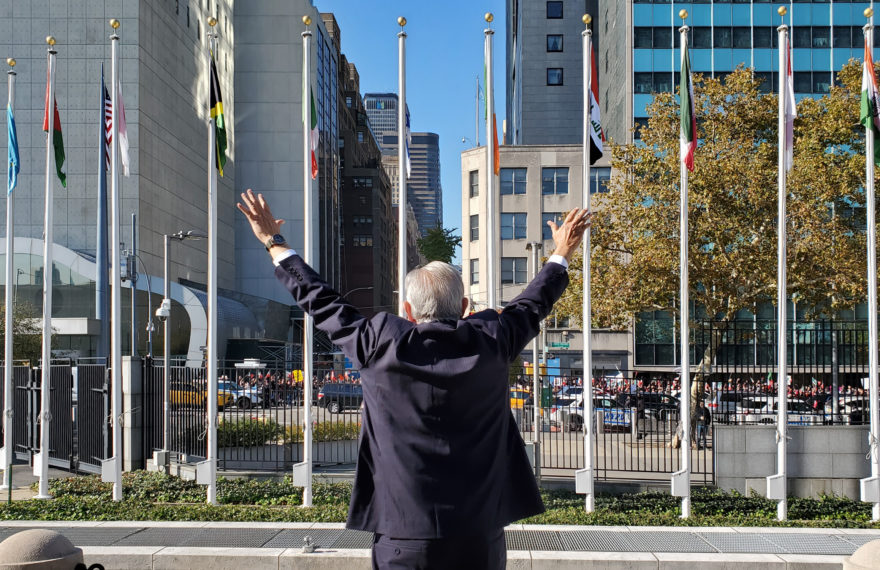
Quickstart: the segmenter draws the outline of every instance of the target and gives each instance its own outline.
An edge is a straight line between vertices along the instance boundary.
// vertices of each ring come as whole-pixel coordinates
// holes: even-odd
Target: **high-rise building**
[[[581,125],[583,88],[582,51],[583,14],[589,13],[595,17],[599,2],[595,0],[554,0],[543,2],[528,0],[507,0],[506,56],[506,103],[507,115],[505,144],[520,145],[575,144],[581,142],[583,134]],[[594,41],[599,42],[598,26],[594,25]],[[601,4],[618,4],[618,2],[605,2]],[[600,69],[600,86],[603,79]]]
[[[688,11],[690,59],[693,72],[722,78],[741,65],[753,68],[756,76],[764,79],[762,87],[765,92],[779,92],[777,28],[783,21],[776,11],[780,5],[762,1],[688,3],[626,0],[618,2],[599,2],[598,23],[599,29],[616,31],[604,34],[598,54],[601,70],[617,79],[613,82],[600,83],[606,130],[618,141],[630,140],[629,127],[646,123],[648,105],[653,99],[652,93],[675,91],[679,82],[680,60],[679,49],[681,20],[678,15],[682,7]],[[784,3],[789,10],[784,22],[791,25],[793,81],[796,97],[819,96],[828,93],[835,80],[835,73],[851,58],[862,59],[864,11],[871,3],[818,0]]]

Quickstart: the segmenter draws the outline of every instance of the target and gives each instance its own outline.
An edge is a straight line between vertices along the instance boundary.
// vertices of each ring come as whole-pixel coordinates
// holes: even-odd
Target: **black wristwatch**
[[[271,247],[276,246],[286,245],[286,241],[284,237],[280,234],[276,234],[266,240],[265,245],[268,252]]]

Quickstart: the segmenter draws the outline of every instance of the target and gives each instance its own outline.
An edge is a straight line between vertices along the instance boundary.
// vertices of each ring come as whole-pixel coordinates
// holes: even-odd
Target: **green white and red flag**
[[[861,97],[860,112],[860,122],[867,129],[872,129],[876,140],[880,131],[880,117],[878,117],[878,107],[880,107],[880,92],[874,70],[874,64],[872,55],[872,51],[866,43],[864,51],[863,71]],[[874,159],[874,164],[880,164],[880,145],[875,144]]]
[[[680,152],[681,162],[691,173],[694,169],[694,154],[697,144],[697,130],[695,110],[693,85],[690,66],[688,49],[685,44],[681,57],[680,104],[681,104]]]
[[[318,165],[316,155],[318,145],[319,137],[317,113],[313,91],[310,91],[310,134],[311,166],[311,175],[312,179],[316,178],[318,174]]]
[[[62,186],[66,188],[66,174],[61,170],[65,161],[65,157],[60,116],[57,105],[57,101],[53,99],[51,103],[54,110],[53,130],[52,137],[56,170],[58,176]],[[48,133],[49,127],[49,113],[50,109],[49,92],[49,80],[47,71],[47,82],[44,112],[43,131]]]

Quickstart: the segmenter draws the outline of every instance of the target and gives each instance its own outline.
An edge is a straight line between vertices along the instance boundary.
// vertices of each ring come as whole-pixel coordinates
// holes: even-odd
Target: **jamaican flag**
[[[216,163],[220,176],[223,176],[223,168],[226,163],[226,157],[227,139],[221,91],[220,90],[219,79],[213,55],[212,53],[210,68],[210,117],[214,120],[215,136]]]

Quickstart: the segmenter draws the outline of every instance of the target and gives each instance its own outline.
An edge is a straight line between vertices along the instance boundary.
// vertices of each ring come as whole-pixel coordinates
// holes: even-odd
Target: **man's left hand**
[[[275,235],[279,233],[281,225],[285,223],[283,219],[275,219],[269,207],[262,194],[255,194],[250,188],[246,192],[241,194],[242,202],[237,204],[238,209],[244,213],[250,223],[252,231],[258,240],[263,244]]]

